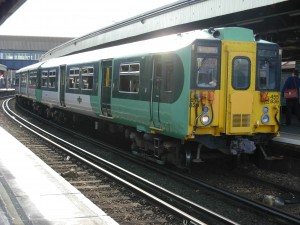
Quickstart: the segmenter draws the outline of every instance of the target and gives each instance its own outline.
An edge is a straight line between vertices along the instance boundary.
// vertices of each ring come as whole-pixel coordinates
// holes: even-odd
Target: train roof
[[[33,64],[22,68],[16,71],[16,73],[20,73],[32,70],[38,69],[40,66],[41,65],[46,62],[39,62],[34,64]]]
[[[253,35],[253,31],[249,29],[236,27],[228,27],[226,28],[222,28],[202,30],[198,30],[172,35],[165,36],[147,40],[121,45],[100,49],[76,54],[72,55],[55,58],[25,67],[17,71],[18,73],[39,68],[47,68],[56,67],[60,65],[72,65],[99,61],[114,58],[118,58],[142,55],[153,54],[176,51],[177,50],[185,47],[191,44],[197,39],[208,40],[228,40],[255,41]]]
[[[0,69],[3,70],[7,70],[7,66],[6,66],[2,64],[0,64]]]
[[[187,46],[197,39],[216,40],[211,35],[203,31],[198,30],[194,31],[180,34],[166,36],[132,43],[100,49],[67,56],[52,59],[25,67],[17,71],[17,73],[36,69],[39,67],[44,68],[48,68],[66,64],[68,65],[91,62],[99,61],[105,59],[125,57],[137,55],[148,54],[162,53],[166,52],[175,51],[182,48]]]
[[[74,64],[90,62],[97,61],[105,59],[127,57],[136,55],[140,55],[160,53],[175,51],[182,48],[187,46],[192,43],[195,39],[199,38],[204,39],[214,39],[212,36],[205,32],[201,31],[194,31],[192,32],[174,35],[170,35],[162,37],[141,41],[112,47],[91,51],[68,56],[57,58],[49,61],[42,65],[42,67],[49,67],[54,66],[58,64]]]

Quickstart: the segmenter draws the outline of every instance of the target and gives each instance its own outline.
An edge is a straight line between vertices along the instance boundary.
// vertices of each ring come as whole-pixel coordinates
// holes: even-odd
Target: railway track
[[[182,220],[186,224],[207,224],[201,220],[206,220],[214,223],[223,224],[237,224],[232,221],[168,191],[115,165],[92,154],[51,134],[24,120],[8,109],[6,101],[3,105],[5,112],[9,114],[11,118],[18,121],[20,127],[25,128],[39,137],[37,138],[30,135],[22,135],[19,139],[28,147],[48,164],[58,172],[96,204],[104,210],[112,217],[122,224],[182,224]],[[168,200],[176,204],[171,204],[163,200],[163,198]],[[19,135],[21,132],[17,132],[13,135]],[[189,213],[194,211],[194,217]],[[124,178],[116,174],[122,174]],[[198,220],[195,216],[201,217]],[[38,139],[43,138],[42,142]],[[189,211],[187,214],[184,210]]]
[[[279,220],[282,222],[277,224],[288,224],[296,223],[299,221],[298,218],[291,215],[286,214],[278,210],[267,207],[261,204],[244,199],[240,196],[236,196],[235,194],[229,193],[221,189],[216,188],[198,180],[193,179],[185,174],[180,173],[175,174],[174,171],[166,171],[165,169],[164,173],[168,173],[168,177],[169,176],[177,177],[175,179],[179,179],[180,176],[180,180],[179,182],[188,184],[193,186],[197,189],[200,187],[208,188],[211,192],[224,195],[231,199],[236,199],[233,201],[241,202],[247,205],[246,208],[250,207],[254,212],[255,214],[259,212],[261,214],[267,214],[270,219],[266,219],[272,224],[276,224]],[[239,214],[242,215],[244,206],[237,205],[235,202],[233,208],[235,207],[239,208]],[[190,214],[197,214],[198,209],[192,209],[191,205],[188,206]],[[90,185],[86,185],[85,183],[80,181],[79,184],[84,189],[88,189]],[[156,165],[155,167],[149,168],[153,171],[158,169]],[[202,216],[207,217],[207,212],[204,212]],[[75,172],[74,170],[69,170],[71,174]],[[260,218],[256,215],[255,215],[254,218]],[[64,171],[61,173],[65,173],[69,171]],[[172,197],[166,196],[167,199]],[[78,183],[78,180],[73,183]],[[256,219],[260,222],[262,220]],[[176,202],[174,199],[171,201]],[[64,156],[67,158],[69,156]],[[198,189],[198,194],[200,191]],[[208,221],[211,222],[209,218]],[[250,224],[255,224],[254,222]],[[161,170],[160,167],[158,170]],[[117,151],[116,149],[113,151]],[[116,172],[118,172],[118,168],[117,170]],[[212,194],[210,195],[216,195]],[[244,224],[246,223],[241,223]],[[268,223],[263,223],[266,224]]]

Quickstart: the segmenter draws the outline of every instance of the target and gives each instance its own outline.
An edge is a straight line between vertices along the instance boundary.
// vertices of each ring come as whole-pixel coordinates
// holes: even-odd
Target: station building
[[[21,68],[35,63],[39,61],[42,55],[51,49],[60,45],[74,38],[58,37],[48,37],[26,36],[20,36],[0,35],[0,64],[7,66],[7,75],[12,82],[15,76],[15,71]]]

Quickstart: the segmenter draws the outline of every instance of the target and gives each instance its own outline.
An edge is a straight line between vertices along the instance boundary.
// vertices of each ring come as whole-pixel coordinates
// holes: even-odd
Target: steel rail
[[[198,210],[207,216],[209,215],[211,217],[215,220],[224,224],[238,224],[226,218],[189,200],[184,198],[153,183],[116,165],[89,152],[50,133],[40,128],[35,125],[30,123],[9,109],[8,103],[10,99],[3,101],[2,107],[4,111],[10,118],[18,123],[25,128],[29,130],[44,140],[52,144],[66,152],[71,155],[84,162],[95,169],[100,171],[129,187],[142,194],[148,198],[154,201],[163,206],[174,213],[178,215],[186,221],[192,224],[198,224],[202,225],[207,224],[202,221],[192,216],[180,209],[163,200],[152,194],[129,182],[104,168],[99,166],[98,163],[100,162],[114,171],[116,171],[121,174],[126,174],[126,176],[130,176],[135,180],[139,180],[134,183],[144,183],[143,188],[146,186],[156,190],[156,192],[163,193],[168,196],[167,199],[171,198],[172,203],[175,200],[183,205],[189,205],[189,209],[194,208],[194,211]],[[62,144],[70,147],[78,152],[87,156],[97,163],[97,164],[81,156],[73,151],[66,148]],[[44,135],[46,135],[56,140],[54,141]],[[60,141],[59,145],[56,141]],[[34,129],[30,128],[29,126],[33,127]]]
[[[169,176],[170,175],[176,179],[180,178],[182,181],[185,180],[200,186],[208,189],[217,193],[228,197],[232,200],[234,200],[238,202],[240,202],[251,208],[255,210],[259,210],[272,216],[276,217],[280,219],[284,219],[285,221],[297,224],[300,223],[300,221],[299,217],[283,212],[275,208],[270,207],[262,204],[258,202],[242,197],[236,194],[232,193],[220,188],[218,188],[207,183],[199,180],[196,180],[190,176],[186,174],[179,173],[172,170],[170,170],[166,168],[165,171],[167,171]],[[158,172],[162,172],[161,170],[153,166],[149,165],[146,166]],[[101,147],[108,148],[112,149],[112,147],[106,144],[101,143]],[[115,150],[129,158],[125,152],[124,154],[124,151],[113,149]],[[99,143],[90,138],[88,139],[92,141],[92,142],[99,145]],[[68,130],[68,132],[73,132],[71,133],[76,134],[72,131]],[[134,161],[140,163],[140,161]],[[146,182],[150,182],[148,181],[146,180]],[[133,160],[132,158],[129,159]],[[118,172],[118,170],[115,171]]]
[[[165,171],[167,171],[169,176],[170,175],[176,179],[180,178],[182,181],[184,180],[188,181],[213,191],[219,194],[225,195],[231,199],[244,204],[247,206],[251,207],[256,210],[260,210],[270,215],[275,216],[281,219],[287,220],[289,222],[295,223],[299,223],[299,217],[294,216],[276,209],[248,199],[227,191],[220,188],[215,187],[205,182],[199,180],[195,180],[195,179],[185,174],[179,173],[175,171],[165,168]],[[95,144],[96,144],[104,148],[111,149],[113,148],[107,144],[103,144],[103,143],[100,144],[94,140],[88,137],[84,136],[87,139]],[[131,160],[133,160],[137,163],[141,163],[140,161],[132,159],[132,157],[129,157],[127,153],[118,149],[114,148],[114,151],[118,151],[118,153]],[[148,164],[146,166],[158,172],[162,172],[161,170],[156,167],[155,167]],[[62,128],[75,135],[79,135],[73,131],[65,128]],[[118,170],[115,171],[118,172]]]

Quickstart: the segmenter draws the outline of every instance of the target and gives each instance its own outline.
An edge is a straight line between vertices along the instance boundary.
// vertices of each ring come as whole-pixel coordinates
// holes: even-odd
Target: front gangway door
[[[251,52],[235,51],[229,51],[228,54],[227,87],[227,98],[226,133],[231,134],[241,133],[250,134],[252,131],[253,103],[254,99],[255,81],[254,83],[255,67],[255,54]]]

